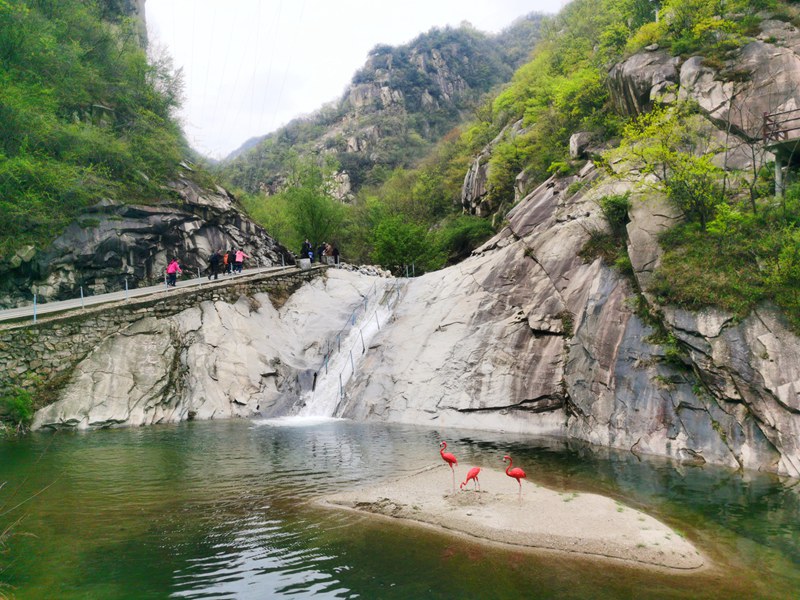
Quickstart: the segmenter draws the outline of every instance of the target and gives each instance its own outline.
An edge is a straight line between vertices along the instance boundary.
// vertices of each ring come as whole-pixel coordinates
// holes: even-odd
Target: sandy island
[[[411,521],[462,534],[484,541],[526,548],[576,553],[588,557],[623,561],[643,567],[681,571],[695,571],[706,566],[707,560],[696,548],[679,534],[654,518],[600,495],[585,493],[559,493],[526,480],[522,480],[522,500],[518,496],[518,484],[502,471],[482,467],[480,474],[481,492],[475,491],[473,481],[461,491],[458,480],[453,494],[451,473],[445,464],[424,469],[407,477],[354,491],[339,493],[322,499],[322,504]],[[460,469],[462,477],[467,469]]]

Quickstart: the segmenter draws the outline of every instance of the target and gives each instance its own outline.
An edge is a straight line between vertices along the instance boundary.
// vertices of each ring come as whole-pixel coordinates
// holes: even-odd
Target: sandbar
[[[548,489],[529,480],[522,480],[521,499],[517,482],[499,470],[482,468],[479,476],[481,491],[475,491],[473,481],[461,491],[458,480],[453,493],[451,471],[444,464],[425,468],[408,476],[351,491],[341,492],[321,499],[322,505],[389,517],[427,525],[487,542],[525,548],[573,553],[588,557],[621,561],[642,567],[679,572],[696,571],[707,566],[707,558],[677,532],[649,515],[598,494],[560,492]]]

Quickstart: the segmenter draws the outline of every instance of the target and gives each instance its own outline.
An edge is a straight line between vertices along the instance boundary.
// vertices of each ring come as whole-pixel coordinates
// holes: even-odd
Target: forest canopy
[[[124,16],[117,3],[88,0],[0,0],[0,147],[0,220],[4,224],[0,238],[0,252],[6,254],[22,244],[44,245],[60,233],[82,209],[104,198],[126,201],[148,202],[158,197],[163,184],[172,176],[187,147],[174,112],[181,100],[182,86],[167,57],[147,58],[136,22]]]

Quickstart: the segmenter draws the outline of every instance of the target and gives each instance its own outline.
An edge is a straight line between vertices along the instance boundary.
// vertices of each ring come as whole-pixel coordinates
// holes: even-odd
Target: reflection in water
[[[0,442],[0,492],[0,513],[30,497],[21,508],[0,517],[0,528],[24,515],[14,535],[6,555],[0,555],[0,581],[12,585],[16,598],[264,598],[281,596],[344,598],[728,598],[793,598],[800,587],[800,510],[797,482],[759,473],[742,474],[719,468],[685,468],[663,459],[647,459],[567,441],[488,433],[365,424],[331,420],[320,422],[209,422],[140,429],[31,435],[21,440]],[[500,457],[509,452],[535,482],[554,488],[602,493],[662,519],[695,541],[720,567],[698,574],[681,575],[647,572],[621,565],[491,547],[421,528],[318,507],[311,500],[320,495],[406,474],[439,461],[438,442],[445,438],[463,466],[502,467]]]

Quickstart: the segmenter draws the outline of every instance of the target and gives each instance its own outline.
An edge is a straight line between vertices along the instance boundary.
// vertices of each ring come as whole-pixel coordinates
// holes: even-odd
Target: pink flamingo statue
[[[476,489],[480,492],[480,486],[478,478],[478,473],[479,475],[481,469],[478,467],[472,467],[468,472],[466,478],[464,482],[459,485],[461,490],[472,479],[476,485]]]
[[[513,461],[509,455],[505,455],[502,460],[509,463],[506,469],[506,473],[508,476],[516,479],[519,485],[519,497],[521,501],[521,479],[526,477],[525,472],[520,468],[512,468]]]
[[[443,441],[440,444],[440,453],[443,460],[448,464],[451,469],[452,474],[453,478],[453,493],[455,490],[455,486],[454,465],[458,464],[456,457],[452,453],[444,452],[447,447],[447,443]]]

